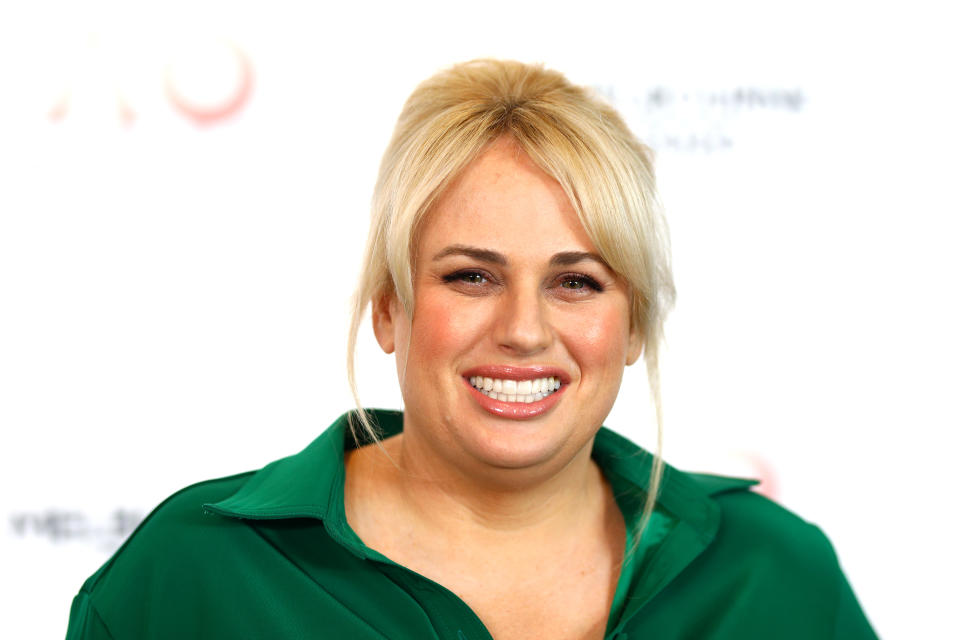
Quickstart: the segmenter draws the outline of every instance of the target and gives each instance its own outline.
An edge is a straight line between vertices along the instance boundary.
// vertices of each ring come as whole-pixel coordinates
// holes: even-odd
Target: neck
[[[421,442],[410,432],[385,441],[385,449],[392,463],[380,451],[381,465],[392,477],[389,482],[395,497],[421,525],[456,538],[479,536],[516,539],[515,532],[522,530],[529,534],[535,531],[575,531],[586,522],[592,521],[591,515],[598,515],[604,504],[604,478],[590,456],[592,440],[564,464],[521,469],[485,468],[481,465],[448,465],[429,445]]]

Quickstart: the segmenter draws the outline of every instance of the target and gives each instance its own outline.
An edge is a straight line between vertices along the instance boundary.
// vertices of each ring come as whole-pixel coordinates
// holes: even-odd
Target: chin
[[[546,433],[533,427],[536,421],[512,421],[498,420],[492,425],[486,425],[471,433],[462,435],[461,444],[470,456],[487,466],[498,469],[530,469],[556,465],[562,468],[568,461],[567,457],[575,455],[576,451],[567,452],[567,447],[570,437],[555,433]]]

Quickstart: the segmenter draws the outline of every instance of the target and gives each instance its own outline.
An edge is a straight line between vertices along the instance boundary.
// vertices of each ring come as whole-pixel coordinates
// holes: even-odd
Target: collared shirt
[[[344,505],[344,446],[351,441],[346,414],[300,453],[274,462],[258,471],[200,483],[179,491],[159,506],[103,567],[86,581],[72,604],[67,640],[298,638],[366,640],[490,640],[490,634],[470,608],[450,590],[394,562],[365,545],[347,524]],[[606,637],[615,640],[676,639],[751,640],[876,639],[840,569],[831,546],[820,530],[749,490],[752,481],[684,473],[667,466],[656,512],[621,570]],[[629,530],[637,527],[653,456],[611,431],[599,430],[591,453],[610,483]],[[372,415],[386,437],[402,431],[400,412],[376,411]]]

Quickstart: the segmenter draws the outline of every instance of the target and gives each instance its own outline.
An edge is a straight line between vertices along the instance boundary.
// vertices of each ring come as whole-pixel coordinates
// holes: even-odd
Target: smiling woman
[[[425,452],[445,445],[444,458],[457,460],[458,473],[484,474],[487,467],[513,469],[509,482],[522,473],[537,483],[554,476],[578,454],[589,461],[588,443],[612,407],[625,365],[639,358],[642,342],[639,331],[631,328],[629,287],[600,257],[559,184],[535,165],[511,137],[501,137],[492,142],[445,190],[426,217],[417,238],[412,318],[390,291],[381,293],[374,306],[374,330],[383,349],[396,352],[405,406],[404,444]],[[532,395],[532,380],[548,377],[559,382],[559,388],[537,401],[516,397]],[[497,397],[474,391],[468,380],[478,375],[502,384]],[[438,460],[422,460],[425,468],[443,469]]]
[[[442,72],[419,86],[406,104],[383,161],[375,195],[366,264],[356,296],[350,340],[352,354],[361,318],[370,308],[377,342],[395,358],[404,412],[357,410],[338,419],[304,451],[258,471],[190,486],[157,508],[114,557],[84,585],[74,602],[68,638],[375,638],[472,640],[637,638],[874,638],[827,540],[818,529],[749,490],[750,481],[681,473],[602,426],[617,397],[624,369],[644,355],[659,419],[657,347],[673,289],[650,156],[609,106],[555,72],[514,62],[474,61]],[[356,395],[352,355],[347,372]]]

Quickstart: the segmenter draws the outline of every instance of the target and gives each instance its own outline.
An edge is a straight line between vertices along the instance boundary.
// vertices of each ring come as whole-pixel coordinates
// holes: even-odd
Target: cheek
[[[619,379],[625,366],[629,335],[626,311],[616,309],[597,309],[587,313],[579,314],[566,323],[565,342],[571,353],[581,368],[581,375],[608,377]]]
[[[461,305],[451,305],[440,297],[424,296],[417,301],[414,321],[412,327],[411,358],[429,367],[431,363],[437,364],[442,360],[450,360],[474,342],[479,334],[479,325],[476,314],[471,313]]]

